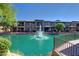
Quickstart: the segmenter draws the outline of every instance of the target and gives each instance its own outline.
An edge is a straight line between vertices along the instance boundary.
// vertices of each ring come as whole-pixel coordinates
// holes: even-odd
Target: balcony
[[[24,22],[18,22],[17,26],[24,26]]]

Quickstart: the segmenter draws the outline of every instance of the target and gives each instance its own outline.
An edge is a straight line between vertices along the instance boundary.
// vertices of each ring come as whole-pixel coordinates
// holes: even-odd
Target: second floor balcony
[[[18,21],[17,26],[24,26],[24,22],[19,22]]]

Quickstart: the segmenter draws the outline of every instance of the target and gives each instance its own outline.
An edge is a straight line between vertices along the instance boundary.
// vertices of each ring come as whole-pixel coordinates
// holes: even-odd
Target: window
[[[79,24],[75,25],[78,26],[79,26]]]
[[[23,32],[24,30],[24,28],[18,28],[18,31]]]
[[[41,22],[37,22],[37,26],[40,26],[42,23]]]
[[[49,22],[45,22],[44,25],[46,26],[50,26],[51,23]]]
[[[18,22],[18,26],[24,26],[24,22]]]

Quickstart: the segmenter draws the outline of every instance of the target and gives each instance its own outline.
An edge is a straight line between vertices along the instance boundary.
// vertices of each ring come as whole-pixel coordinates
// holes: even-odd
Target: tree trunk
[[[5,26],[3,26],[3,29],[5,33]]]
[[[61,32],[59,29],[58,33],[60,34]]]

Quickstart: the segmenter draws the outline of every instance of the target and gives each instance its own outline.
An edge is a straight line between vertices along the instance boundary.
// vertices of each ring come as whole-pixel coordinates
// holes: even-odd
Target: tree
[[[62,31],[65,27],[66,26],[62,23],[57,23],[56,26],[56,28],[58,32]]]
[[[15,16],[15,12],[14,9],[13,9],[11,4],[3,3],[1,4],[0,5],[0,12],[1,10],[0,15],[0,24],[4,27],[4,31],[6,28],[10,28],[14,26],[16,22]]]
[[[11,45],[11,43],[8,39],[1,37],[0,38],[0,56],[4,56],[7,55],[9,49]]]

